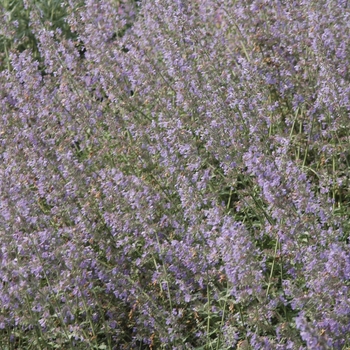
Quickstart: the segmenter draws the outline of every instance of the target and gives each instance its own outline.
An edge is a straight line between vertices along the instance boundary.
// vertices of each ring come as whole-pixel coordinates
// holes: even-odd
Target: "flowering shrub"
[[[349,63],[350,13],[346,2],[332,0],[306,2],[206,0],[189,2],[168,0],[132,2],[86,0],[82,5],[67,1],[66,21],[72,36],[42,21],[40,11],[32,11],[30,29],[36,40],[39,61],[29,49],[10,53],[11,66],[1,72],[0,255],[0,340],[4,349],[244,349],[344,349],[350,345],[349,164]]]

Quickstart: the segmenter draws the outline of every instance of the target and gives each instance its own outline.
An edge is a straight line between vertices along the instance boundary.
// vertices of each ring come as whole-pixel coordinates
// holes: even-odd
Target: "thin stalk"
[[[223,305],[221,321],[220,320],[221,330],[224,324],[225,313],[227,304],[227,298],[225,298],[224,305]],[[216,350],[219,350],[219,348],[221,340],[221,332],[219,332],[218,339],[217,343]]]
[[[162,265],[163,271],[165,275],[167,280],[164,282],[166,282],[168,298],[170,306],[170,310],[171,312],[173,308],[172,304],[172,300],[170,292],[169,284],[168,279],[168,274],[164,263],[162,263]],[[156,238],[159,249],[161,254],[162,254],[162,251],[159,240],[158,234],[156,231]]]
[[[295,112],[295,114],[292,126],[290,132],[289,137],[291,141],[292,135],[293,137],[293,133],[295,126],[299,110],[299,107],[298,107]]]
[[[45,280],[51,292],[52,291],[53,291],[50,281],[46,273],[45,269],[44,264],[40,255],[36,247],[36,245],[31,236],[30,235],[30,239],[32,243],[33,249],[34,247],[35,252],[38,257],[41,264],[43,268],[43,272],[44,274]],[[59,319],[63,329],[63,331],[70,344],[70,346],[73,350],[73,346],[72,341],[67,332],[64,321],[62,317],[61,310],[61,309],[57,302],[56,305],[60,312],[59,313]],[[52,305],[51,301],[49,301],[50,305],[54,308],[54,305]]]
[[[39,349],[42,349],[42,345],[43,337],[42,331],[40,326],[33,325],[35,329],[35,332],[37,336],[38,342],[36,345],[39,346]],[[31,317],[31,320],[35,321],[37,324],[37,317],[36,317],[33,315],[32,306],[29,300],[29,298],[27,294],[26,297],[27,309]]]
[[[229,210],[231,202],[233,191],[232,187],[230,187],[230,192],[228,202],[226,206],[226,209]]]
[[[79,289],[82,296],[82,299],[81,297],[84,307],[85,311],[88,317],[89,322],[91,329],[92,334],[92,338],[96,347],[98,346],[96,339],[98,339],[97,338],[91,318],[89,314],[90,314],[89,310],[84,297],[82,291],[79,285]],[[90,342],[90,339],[89,340]]]
[[[207,328],[206,333],[207,341],[207,345],[211,344],[210,343],[209,335],[210,331],[210,298],[209,283],[208,277],[207,280],[207,313]]]
[[[10,62],[9,55],[7,48],[7,45],[5,44],[4,46],[5,50],[5,53],[7,65],[8,72],[9,70],[10,72],[11,68]]]
[[[266,292],[266,297],[268,296],[270,289],[272,283],[271,282],[274,270],[276,257],[277,257],[277,253],[279,244],[279,238],[277,238],[276,241],[274,252],[274,256],[271,269],[269,278],[268,285]]]
[[[332,191],[333,205],[332,204],[333,212],[334,212],[336,208],[336,175],[335,177],[336,169],[336,162],[334,154],[332,157],[332,162],[333,180],[333,189]]]

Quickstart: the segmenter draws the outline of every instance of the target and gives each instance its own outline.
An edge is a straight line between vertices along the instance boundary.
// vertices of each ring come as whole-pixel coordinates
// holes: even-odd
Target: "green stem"
[[[271,282],[274,270],[275,262],[277,255],[278,248],[279,244],[279,238],[277,238],[276,241],[274,252],[274,256],[271,269],[269,278],[268,285],[266,292],[266,297],[268,296],[272,282]]]

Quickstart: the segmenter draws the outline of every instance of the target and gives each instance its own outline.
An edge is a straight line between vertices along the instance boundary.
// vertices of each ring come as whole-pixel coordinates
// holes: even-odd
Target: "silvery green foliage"
[[[13,349],[36,342],[38,348],[108,348],[235,349],[244,344],[254,349],[343,349],[350,331],[348,214],[349,144],[348,125],[349,103],[349,10],[345,1],[202,1],[144,0],[140,3],[90,0],[78,8],[69,2],[67,22],[80,44],[41,24],[39,13],[32,13],[32,30],[36,37],[43,66],[33,59],[29,50],[11,55],[12,70],[1,72],[0,259],[1,335]]]

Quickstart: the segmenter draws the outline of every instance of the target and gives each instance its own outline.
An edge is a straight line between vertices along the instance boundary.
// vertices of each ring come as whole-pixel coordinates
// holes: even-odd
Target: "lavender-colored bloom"
[[[341,1],[293,2],[256,0],[246,1],[196,1],[146,0],[137,5],[132,1],[87,0],[78,7],[69,1],[67,21],[85,50],[82,56],[74,41],[40,22],[39,14],[32,13],[31,29],[37,39],[42,61],[34,61],[29,50],[11,54],[12,70],[0,73],[1,128],[0,133],[0,293],[1,307],[0,328],[22,330],[30,343],[36,339],[34,329],[41,329],[46,342],[59,341],[62,347],[88,348],[110,343],[112,347],[189,348],[209,347],[230,348],[245,344],[257,349],[339,349],[349,345],[344,334],[349,334],[349,307],[348,183],[349,41],[349,12]]]

